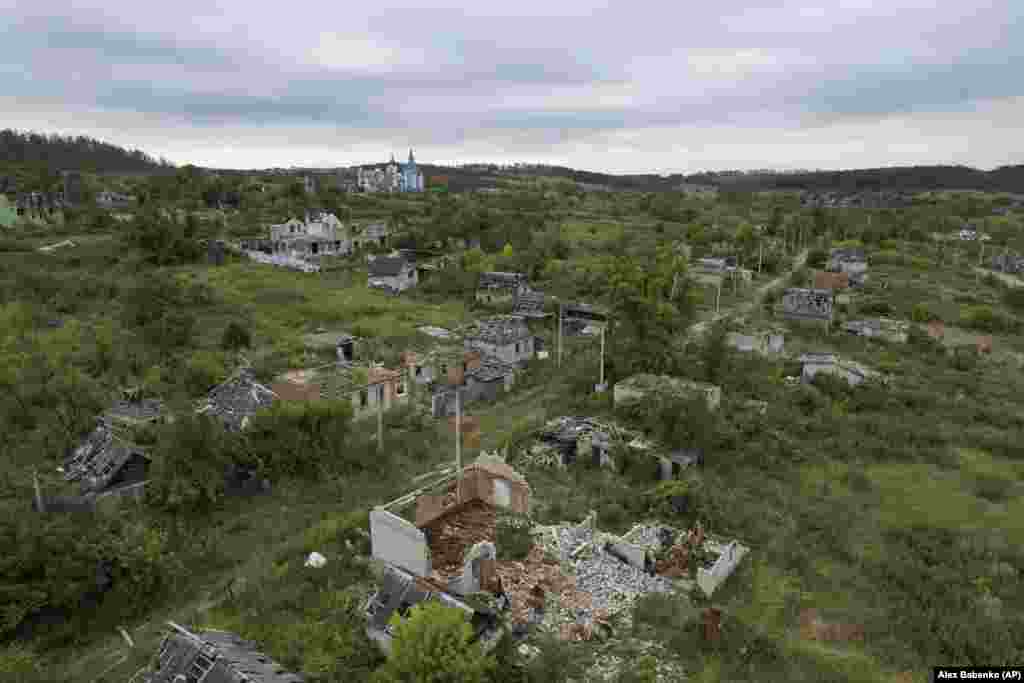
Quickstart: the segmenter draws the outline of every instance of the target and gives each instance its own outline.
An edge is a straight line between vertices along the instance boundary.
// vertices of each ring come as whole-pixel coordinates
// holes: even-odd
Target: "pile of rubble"
[[[591,447],[607,451],[613,443],[625,444],[633,448],[647,450],[653,445],[645,441],[635,432],[612,423],[591,418],[575,416],[565,416],[549,420],[536,434],[538,441],[518,454],[518,462],[535,467],[552,467],[565,464],[576,459],[581,451],[580,442],[587,439],[590,446],[584,449],[588,454]]]
[[[250,259],[259,263],[278,266],[309,273],[315,273],[320,272],[320,266],[301,259],[279,254],[269,255],[262,252],[249,250],[245,252]]]
[[[553,628],[552,618],[559,610],[548,610],[549,604],[556,602],[563,611],[573,609],[591,610],[591,596],[578,588],[576,579],[566,573],[556,560],[547,556],[543,545],[535,544],[524,561],[501,561],[496,563],[495,572],[501,580],[502,587],[510,599],[511,619],[514,624],[547,624],[549,629]],[[556,601],[547,600],[551,595],[558,596]]]
[[[623,561],[605,549],[605,544],[617,537],[595,530],[592,516],[579,525],[563,525],[545,528],[540,537],[546,551],[565,564],[571,564],[576,576],[577,587],[590,596],[590,606],[582,606],[584,620],[596,613],[611,615],[630,607],[638,596],[652,592],[668,593],[674,590],[673,582],[667,578],[651,575]]]

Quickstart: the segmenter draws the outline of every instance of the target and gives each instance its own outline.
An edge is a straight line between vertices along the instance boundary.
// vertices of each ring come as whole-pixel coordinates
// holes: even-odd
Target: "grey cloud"
[[[316,10],[297,0],[288,15],[258,6],[213,9],[208,2],[189,0],[150,9],[109,0],[102,22],[82,8],[66,11],[66,16],[18,18],[29,10],[14,9],[10,37],[0,44],[0,93],[13,97],[59,100],[65,113],[95,110],[100,118],[134,112],[158,121],[173,121],[166,135],[187,137],[230,127],[256,126],[281,132],[314,131],[328,145],[349,144],[327,130],[347,132],[363,140],[388,133],[449,149],[454,158],[463,146],[495,144],[501,149],[546,154],[545,146],[561,146],[571,159],[573,143],[614,139],[620,133],[671,142],[673,129],[684,137],[703,127],[729,127],[733,130],[807,130],[809,118],[821,132],[849,120],[868,122],[902,112],[959,111],[968,116],[974,101],[1022,94],[1024,3],[971,0],[929,8],[924,0],[893,0],[884,7],[834,8],[816,16],[734,0],[683,8],[640,0],[589,7],[583,2],[543,3],[525,0],[508,7],[389,8],[386,0],[365,8],[329,5]],[[338,59],[345,68],[320,63],[311,55],[322,33],[337,28],[399,52],[394,65],[358,67],[358,54]],[[688,58],[696,53],[721,56],[747,52],[768,54],[768,64],[731,73],[728,69],[691,73]],[[224,19],[189,19],[212,10],[224,14]],[[236,14],[245,30],[230,31]],[[423,57],[410,59],[403,46]]]

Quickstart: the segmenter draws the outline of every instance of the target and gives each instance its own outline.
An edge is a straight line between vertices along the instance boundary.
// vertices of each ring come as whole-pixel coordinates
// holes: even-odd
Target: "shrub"
[[[247,329],[237,322],[232,321],[225,330],[222,337],[221,344],[222,348],[233,351],[243,348],[249,348],[251,345],[251,335],[248,329]]]
[[[820,269],[826,265],[829,257],[828,253],[822,249],[813,249],[809,251],[807,258],[806,264],[809,268]]]
[[[391,618],[394,635],[389,660],[372,676],[375,683],[433,683],[437,681],[449,681],[461,683],[483,683],[494,668],[495,661],[483,652],[479,645],[470,642],[473,631],[463,611],[434,601],[429,601],[412,606],[408,619],[403,620],[397,614]]]
[[[927,323],[939,319],[937,315],[929,309],[927,305],[923,303],[915,304],[912,310],[911,317],[912,321],[920,323]]]
[[[931,260],[923,257],[911,256],[909,259],[909,264],[912,268],[920,270],[927,270],[934,264]]]
[[[897,265],[902,265],[906,262],[904,256],[899,252],[894,249],[883,248],[872,257],[873,262],[880,265],[884,264]]]
[[[1020,286],[1016,287],[1010,287],[1003,292],[1003,302],[1009,307],[1019,312],[1024,312],[1024,287]]]
[[[357,448],[353,448],[349,438],[352,414],[351,404],[347,401],[313,401],[300,404],[279,403],[253,417],[247,434],[249,450],[267,471],[275,476],[318,477],[332,469],[345,474],[367,470],[377,466],[380,460]]]
[[[1014,322],[993,310],[991,306],[981,305],[977,306],[965,306],[961,311],[961,324],[966,327],[991,333],[1005,331],[1011,331],[1015,326]]]
[[[508,515],[498,519],[496,530],[496,543],[499,559],[522,560],[526,558],[534,543],[530,530],[531,526],[529,520],[524,517]]]
[[[227,371],[223,359],[216,353],[205,351],[198,351],[191,356],[185,366],[183,380],[187,391],[192,395],[200,395],[205,393],[212,387],[224,379]]]

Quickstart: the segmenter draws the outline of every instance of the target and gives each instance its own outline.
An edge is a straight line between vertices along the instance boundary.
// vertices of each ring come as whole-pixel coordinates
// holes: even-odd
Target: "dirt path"
[[[750,300],[728,309],[723,310],[716,314],[712,314],[710,319],[698,322],[690,327],[687,331],[687,336],[693,337],[702,335],[709,326],[725,318],[743,314],[748,312],[761,303],[766,293],[786,281],[794,271],[804,265],[808,254],[808,250],[804,250],[795,257],[792,266],[789,270],[768,282],[760,286],[755,290],[754,295]]]
[[[1004,283],[1011,287],[1017,287],[1024,286],[1024,282],[1019,278],[1009,274],[977,267],[972,268],[978,275],[992,275]]]

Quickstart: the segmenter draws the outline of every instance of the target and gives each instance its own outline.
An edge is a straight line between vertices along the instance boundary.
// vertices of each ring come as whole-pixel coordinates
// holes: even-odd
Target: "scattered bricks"
[[[978,353],[991,353],[992,349],[993,339],[991,335],[987,335],[985,336],[979,336],[977,340],[977,349]]]
[[[830,641],[864,641],[865,637],[864,625],[860,624],[826,623],[819,618],[817,609],[808,608],[801,611],[800,619],[801,625],[801,638],[807,640]]]
[[[943,339],[945,335],[945,326],[943,321],[939,320],[935,320],[928,323],[927,328],[928,334],[932,339],[939,340]]]
[[[670,549],[668,557],[657,561],[655,568],[657,574],[671,578],[676,578],[685,577],[688,573],[689,547],[685,544],[677,544]]]
[[[816,271],[814,277],[814,288],[819,289],[845,289],[849,288],[849,273],[845,272],[835,273],[823,271]]]
[[[800,622],[801,638],[805,640],[812,640],[816,639],[815,624],[817,617],[817,610],[813,608],[804,608],[800,614]]]

